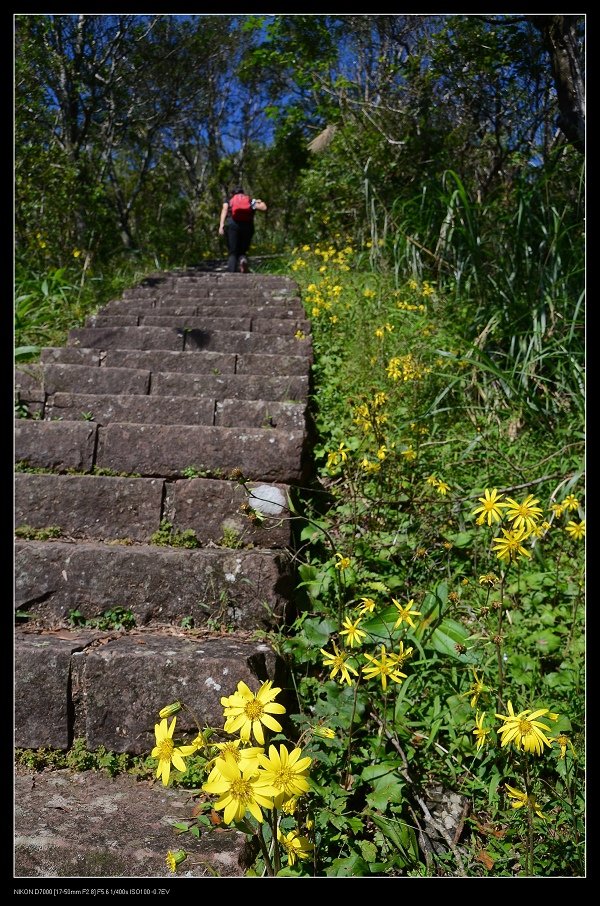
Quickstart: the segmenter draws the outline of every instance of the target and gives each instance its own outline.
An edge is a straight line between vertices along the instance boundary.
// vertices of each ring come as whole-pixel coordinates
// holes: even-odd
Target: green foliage
[[[195,530],[189,529],[181,531],[175,530],[172,523],[165,519],[161,521],[160,528],[150,537],[150,543],[163,546],[180,547],[190,549],[194,549],[200,546]]]
[[[237,530],[233,528],[225,526],[223,529],[222,537],[220,543],[223,547],[227,547],[233,549],[238,549],[243,546],[243,540]]]
[[[45,541],[58,538],[62,535],[62,529],[57,526],[51,526],[40,528],[35,528],[28,525],[24,525],[15,527],[15,536],[27,540]]]
[[[67,752],[47,748],[29,749],[15,749],[15,763],[19,766],[38,772],[53,770],[68,769],[79,772],[90,771],[101,771],[113,777],[123,773],[133,774],[142,779],[149,779],[154,773],[148,759],[123,753],[112,753],[103,746],[90,752],[86,747],[84,738],[76,738]]]
[[[68,617],[69,624],[73,627],[82,627],[96,629],[105,631],[112,630],[131,629],[135,627],[136,623],[135,617],[131,610],[120,606],[116,606],[104,612],[101,616],[93,618],[87,618],[77,609],[70,611]]]
[[[317,723],[335,732],[333,740],[311,739],[311,814],[315,816],[318,875],[443,875],[582,874],[584,682],[580,657],[583,646],[583,546],[565,527],[584,520],[582,443],[574,440],[571,409],[557,409],[551,435],[537,418],[525,418],[520,402],[508,397],[503,410],[472,406],[468,398],[477,366],[465,357],[467,320],[458,319],[442,288],[427,281],[408,280],[401,286],[381,272],[345,270],[355,253],[321,246],[298,253],[290,265],[303,286],[306,309],[313,327],[318,484],[304,501],[306,525],[301,534],[298,572],[308,605],[280,647],[294,673],[300,710],[294,719],[302,735]],[[540,502],[539,533],[523,542],[525,553],[503,562],[493,542],[512,528],[506,511],[500,511],[501,523],[477,525],[473,512],[491,486],[521,503],[529,492]],[[507,701],[518,711],[545,707],[558,716],[546,734],[568,738],[563,760],[556,744],[531,761],[501,747],[496,712],[507,714]],[[472,803],[471,822],[458,847],[421,848],[417,830],[433,810],[432,787],[438,783],[445,798],[456,791]],[[554,832],[531,810],[514,811],[504,784],[532,790]],[[397,678],[389,671],[384,688],[380,666],[383,653],[401,656]],[[483,746],[476,749],[476,716],[483,714]],[[569,802],[569,817],[564,817],[563,799]],[[345,683],[341,664],[350,669]]]

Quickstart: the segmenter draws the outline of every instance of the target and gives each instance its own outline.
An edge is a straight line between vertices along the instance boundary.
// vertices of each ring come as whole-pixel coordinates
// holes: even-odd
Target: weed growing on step
[[[134,478],[140,478],[142,477],[141,473],[131,472],[117,471],[107,467],[93,466],[91,470],[91,474],[99,476],[111,477]],[[86,474],[76,470],[67,470],[69,474]]]
[[[194,466],[190,466],[183,469],[181,473],[183,477],[190,479],[205,477],[207,471],[198,468]]]
[[[199,548],[200,546],[196,533],[191,529],[180,531],[175,530],[172,523],[167,520],[161,520],[160,527],[150,538],[150,543],[161,546],[167,546],[191,549]]]
[[[81,627],[102,630],[126,630],[134,628],[136,624],[135,617],[131,610],[122,607],[116,606],[104,612],[101,616],[93,618],[86,618],[77,608],[70,611],[67,619],[69,624],[75,628]]]
[[[15,527],[15,536],[26,540],[45,541],[59,538],[62,534],[62,529],[58,526],[51,526],[40,528],[35,528],[28,525]]]
[[[226,526],[223,529],[223,533],[219,543],[221,546],[233,549],[238,549],[244,546],[243,539],[240,534],[236,529]]]
[[[113,777],[123,773],[133,774],[142,779],[148,779],[154,774],[154,766],[146,756],[135,756],[125,753],[112,753],[102,746],[93,751],[86,748],[84,739],[76,738],[68,752],[48,748],[28,749],[17,748],[15,752],[15,762],[17,766],[36,771],[42,771],[68,769],[80,772],[92,770],[99,770]]]

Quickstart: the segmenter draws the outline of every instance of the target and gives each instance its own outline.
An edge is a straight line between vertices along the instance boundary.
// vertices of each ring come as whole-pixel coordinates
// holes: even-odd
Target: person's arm
[[[263,211],[267,211],[267,206],[265,202],[260,199],[255,199],[253,200],[254,204],[254,209],[257,210]]]
[[[220,219],[220,223],[218,232],[220,236],[224,234],[224,226],[225,222],[228,212],[229,207],[228,202],[224,202],[222,208]]]

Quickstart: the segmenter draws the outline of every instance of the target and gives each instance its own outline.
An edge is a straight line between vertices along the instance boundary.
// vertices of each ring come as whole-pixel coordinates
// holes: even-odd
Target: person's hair
[[[242,186],[238,184],[238,186],[232,189],[232,195],[239,194],[243,194],[244,190]]]

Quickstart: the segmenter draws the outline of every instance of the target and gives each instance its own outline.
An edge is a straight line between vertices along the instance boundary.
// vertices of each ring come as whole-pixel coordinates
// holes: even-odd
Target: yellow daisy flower
[[[264,754],[260,755],[258,759],[260,766],[264,769],[261,773],[269,782],[275,791],[274,798],[274,807],[279,808],[283,802],[291,798],[300,796],[309,790],[308,773],[312,760],[308,757],[301,757],[303,751],[299,748],[294,748],[290,753],[282,743],[278,752],[276,746],[270,744],[268,756]]]
[[[362,618],[363,617],[359,617],[353,622],[348,617],[341,623],[345,628],[339,632],[340,636],[346,636],[345,643],[351,647],[356,645],[360,646],[364,637],[366,637],[367,633],[359,628]]]
[[[542,514],[542,509],[536,505],[539,501],[530,493],[521,504],[512,498],[507,497],[505,506],[507,518],[511,521],[515,530],[522,529],[529,533],[536,523]]]
[[[522,545],[522,541],[526,539],[529,533],[523,528],[509,530],[501,528],[504,538],[496,537],[492,543],[496,548],[495,552],[499,560],[513,561],[517,559],[519,555],[531,558],[531,552],[527,551]]]
[[[331,667],[330,679],[334,678],[339,671],[341,677],[341,681],[352,685],[352,680],[350,676],[350,672],[357,676],[359,676],[355,668],[351,664],[347,663],[348,654],[339,651],[335,642],[333,644],[334,654],[330,653],[321,648],[320,651],[324,656],[323,666],[327,667]]]
[[[286,836],[279,827],[277,830],[277,837],[287,856],[289,865],[293,866],[296,860],[305,860],[310,858],[314,847],[312,843],[305,837],[299,835],[297,830],[292,830]]]
[[[542,813],[541,808],[537,802],[536,798],[532,794],[528,794],[522,791],[512,787],[505,783],[504,786],[507,791],[509,796],[512,800],[511,804],[514,809],[518,809],[525,806],[536,814],[536,815],[544,820],[548,818]]]
[[[508,715],[495,714],[497,718],[505,722],[500,730],[501,742],[501,747],[505,747],[512,742],[517,749],[539,755],[543,752],[544,746],[551,747],[551,742],[544,733],[550,731],[550,727],[535,718],[537,718],[549,713],[549,709],[545,708],[535,710],[527,709],[515,715],[511,701],[508,701]]]
[[[486,520],[489,527],[495,521],[501,521],[503,515],[501,509],[508,505],[502,502],[502,497],[496,488],[490,489],[484,489],[484,496],[477,498],[482,505],[477,507],[473,510],[471,515],[478,515],[477,524],[483,524]]]
[[[261,808],[271,809],[276,791],[264,773],[251,764],[240,765],[228,754],[223,758],[217,758],[211,776],[201,789],[210,794],[219,796],[214,809],[224,811],[224,820],[226,824],[242,820],[248,811],[260,822],[264,821]]]
[[[583,540],[585,537],[586,523],[585,519],[578,523],[572,520],[568,522],[565,528],[566,532],[575,540]]]
[[[365,653],[364,657],[372,663],[363,667],[362,672],[368,679],[372,679],[378,676],[380,677],[383,691],[386,691],[388,678],[397,683],[401,683],[407,675],[400,671],[397,657],[386,652],[385,645],[381,644],[381,651],[379,659]]]
[[[255,695],[243,681],[238,682],[237,690],[233,695],[221,699],[221,703],[224,707],[224,715],[226,719],[224,726],[225,732],[235,734],[239,732],[242,741],[249,742],[251,734],[261,746],[265,744],[263,725],[274,732],[282,731],[282,725],[271,715],[285,713],[284,705],[274,702],[275,697],[282,691],[279,687],[272,688],[272,680],[266,680]]]
[[[486,716],[486,712],[476,712],[475,722],[476,726],[472,731],[476,738],[476,749],[480,750],[485,743],[487,734],[492,731],[488,728],[484,728],[483,724]]]
[[[421,615],[421,612],[411,610],[414,606],[414,600],[410,599],[405,608],[403,607],[398,600],[392,598],[392,601],[397,610],[399,615],[393,628],[396,629],[404,622],[408,623],[412,629],[415,627],[412,617]]]
[[[192,754],[197,750],[194,745],[175,747],[172,739],[177,718],[174,716],[169,728],[166,717],[159,723],[155,724],[155,732],[156,744],[151,753],[151,757],[158,758],[157,777],[161,777],[164,786],[168,786],[171,764],[178,770],[184,772],[186,768],[184,757]]]

